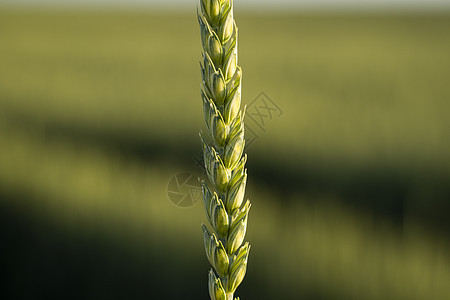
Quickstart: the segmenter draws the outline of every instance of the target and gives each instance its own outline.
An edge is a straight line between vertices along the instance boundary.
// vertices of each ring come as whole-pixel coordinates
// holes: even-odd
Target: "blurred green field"
[[[235,13],[239,28],[239,63],[243,69],[243,100],[248,106],[247,123],[257,136],[248,153],[249,182],[247,195],[253,202],[247,238],[253,246],[247,275],[237,294],[243,299],[445,299],[450,293],[450,241],[449,237],[450,181],[450,101],[450,15],[327,15],[323,14],[251,15]],[[192,159],[201,150],[197,132],[204,127],[199,91],[200,37],[194,10],[191,14],[43,11],[16,11],[4,9],[0,11],[0,208],[3,272],[9,277],[4,292],[7,299],[55,296],[78,299],[206,298],[207,263],[202,246],[200,223],[205,221],[201,203],[182,209],[170,203],[166,187],[173,176],[183,171],[202,176]],[[267,121],[262,129],[250,118],[255,98],[263,91],[284,113]]]

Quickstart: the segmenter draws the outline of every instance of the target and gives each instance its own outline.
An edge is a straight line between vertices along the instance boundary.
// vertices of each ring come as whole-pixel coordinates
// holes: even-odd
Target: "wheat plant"
[[[242,281],[245,275],[250,247],[248,243],[243,243],[247,226],[248,213],[251,205],[248,199],[243,205],[247,176],[245,167],[246,157],[243,153],[245,143],[244,136],[244,113],[241,109],[241,69],[237,64],[237,37],[238,31],[233,16],[233,0],[200,0],[200,6],[198,10],[198,19],[200,26],[203,49],[203,58],[200,64],[202,77],[201,96],[203,102],[204,116],[211,143],[207,142],[204,137],[200,134],[203,145],[203,154],[205,167],[210,186],[203,179],[202,184],[203,199],[207,218],[212,228],[211,231],[203,224],[204,244],[207,257],[212,267],[209,273],[208,284],[209,294],[212,300],[232,300],[236,289]]]

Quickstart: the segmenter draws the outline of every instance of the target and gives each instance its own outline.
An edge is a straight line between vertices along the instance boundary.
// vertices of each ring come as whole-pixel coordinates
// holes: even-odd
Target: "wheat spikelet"
[[[243,244],[247,225],[248,213],[251,205],[248,200],[243,204],[247,175],[245,167],[246,157],[243,153],[245,143],[243,118],[244,114],[241,110],[241,69],[237,64],[237,29],[233,16],[233,0],[200,0],[200,6],[198,10],[198,19],[200,26],[203,49],[203,58],[201,62],[202,85],[201,90],[206,127],[212,140],[211,146],[201,135],[205,167],[212,189],[202,180],[203,197],[207,218],[213,230],[209,231],[206,226],[202,225],[204,236],[204,244],[207,257],[213,268],[209,271],[209,293],[212,300],[232,300],[236,289],[245,275],[250,247],[248,243]]]

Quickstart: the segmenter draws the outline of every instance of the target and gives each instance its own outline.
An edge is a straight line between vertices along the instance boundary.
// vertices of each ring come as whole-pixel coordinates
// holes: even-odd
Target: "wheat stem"
[[[244,136],[244,114],[241,110],[241,69],[237,64],[237,37],[238,31],[233,16],[233,0],[200,0],[200,6],[198,10],[198,19],[200,26],[203,49],[203,58],[201,62],[202,83],[201,88],[205,122],[212,142],[208,143],[201,134],[205,167],[211,187],[202,180],[203,197],[207,218],[213,230],[209,231],[206,226],[202,225],[204,236],[204,245],[208,259],[213,268],[209,271],[209,293],[212,300],[232,300],[236,289],[243,279],[245,275],[250,247],[248,243],[243,243],[246,231],[248,214],[251,205],[248,200],[243,204],[247,177],[247,173],[245,167],[246,157],[243,153],[245,143]]]

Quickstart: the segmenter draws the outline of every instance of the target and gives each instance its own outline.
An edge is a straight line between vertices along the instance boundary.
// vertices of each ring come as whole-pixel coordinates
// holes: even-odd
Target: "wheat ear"
[[[210,232],[206,226],[202,225],[204,236],[204,245],[208,259],[213,268],[209,271],[209,293],[212,300],[233,300],[235,291],[245,276],[250,247],[248,243],[243,244],[247,225],[248,213],[251,206],[249,200],[243,205],[247,176],[245,167],[246,157],[243,152],[245,142],[243,118],[244,114],[241,110],[241,69],[237,64],[237,29],[233,16],[233,0],[200,0],[200,7],[198,13],[203,49],[203,59],[201,63],[202,84],[201,89],[205,122],[212,141],[211,145],[201,136],[206,173],[213,188],[211,190],[206,182],[202,180],[202,191],[207,218],[213,230]]]

